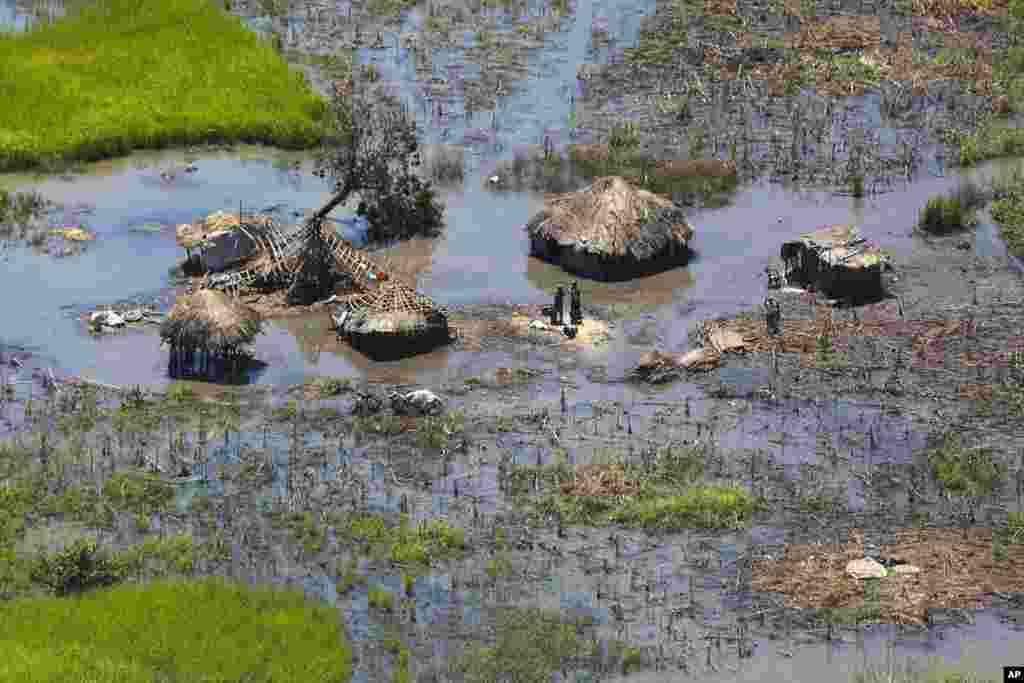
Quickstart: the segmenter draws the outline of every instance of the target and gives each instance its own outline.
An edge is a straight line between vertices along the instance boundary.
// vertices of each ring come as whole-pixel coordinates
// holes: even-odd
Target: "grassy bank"
[[[0,95],[5,103],[0,118],[0,171],[59,166],[61,162],[94,160],[123,154],[133,149],[227,141],[271,144],[286,148],[302,148],[315,144],[325,105],[297,72],[292,71],[271,47],[216,5],[200,0],[162,0],[150,4],[134,0],[103,0],[58,23],[24,34],[0,35]]]
[[[1016,174],[1010,181],[999,184],[995,192],[997,199],[992,203],[990,212],[997,225],[1010,253],[1020,258],[1024,258],[1024,190],[1020,184],[1022,179],[1020,174]]]
[[[253,681],[342,683],[352,675],[351,653],[334,610],[309,605],[301,595],[239,586],[215,578],[192,582],[166,581],[122,586],[89,592],[78,598],[31,598],[0,604],[0,649],[8,655],[0,661],[0,681],[101,681],[122,683],[164,681]]]

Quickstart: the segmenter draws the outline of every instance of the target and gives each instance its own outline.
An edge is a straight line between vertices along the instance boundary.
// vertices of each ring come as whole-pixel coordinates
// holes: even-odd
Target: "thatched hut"
[[[550,196],[545,203],[545,208],[530,221],[526,228],[531,240],[531,254],[581,276],[604,281],[622,280],[667,269],[684,263],[689,255],[688,243],[693,234],[682,210],[667,199],[639,188],[617,175],[598,179],[589,186],[577,192]]]
[[[812,285],[830,296],[846,299],[871,299],[881,297],[884,292],[882,273],[888,259],[881,250],[860,236],[854,226],[840,224],[830,226],[802,235],[799,241],[786,242],[782,247],[781,256],[786,264],[787,279],[794,284]]]
[[[160,331],[162,342],[171,346],[170,373],[172,377],[197,371],[201,374],[219,374],[230,364],[233,369],[238,368],[238,362],[245,354],[243,347],[249,344],[262,330],[262,317],[256,312],[221,292],[204,288],[193,294],[180,297],[161,326]]]
[[[256,214],[242,217],[238,214],[219,211],[193,223],[177,225],[176,240],[179,246],[186,250],[188,267],[198,271],[218,272],[227,268],[254,255],[260,248],[259,239],[266,232],[275,226],[270,216]]]
[[[428,351],[451,340],[447,314],[427,298],[400,282],[390,280],[383,283],[374,291],[350,299],[334,319],[339,333],[357,349],[375,360],[391,360]]]

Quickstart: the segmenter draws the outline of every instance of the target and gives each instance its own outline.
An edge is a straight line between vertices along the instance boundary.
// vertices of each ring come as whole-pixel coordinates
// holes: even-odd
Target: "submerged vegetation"
[[[271,47],[217,5],[196,0],[165,0],[156,4],[134,0],[108,0],[80,8],[74,16],[24,34],[0,34],[0,89],[7,103],[0,118],[0,171],[62,165],[72,161],[89,161],[124,154],[133,149],[224,142],[262,142],[286,148],[308,148],[319,142],[326,105],[310,88],[300,73],[292,70]]]

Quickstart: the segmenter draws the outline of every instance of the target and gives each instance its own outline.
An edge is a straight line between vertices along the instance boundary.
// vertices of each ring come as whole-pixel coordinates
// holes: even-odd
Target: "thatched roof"
[[[561,246],[573,246],[585,252],[615,257],[631,256],[639,261],[651,259],[673,244],[684,248],[694,233],[687,222],[683,211],[667,199],[637,187],[617,175],[598,179],[591,185],[577,192],[549,196],[543,211],[533,218],[526,227],[531,236],[554,240]]]
[[[161,326],[160,335],[165,343],[202,348],[216,352],[222,352],[251,342],[262,329],[262,317],[256,312],[221,292],[204,288],[193,294],[180,297]]]
[[[447,312],[411,288],[396,281],[386,281],[375,291],[351,298],[342,313],[334,317],[339,333],[347,338],[356,348],[376,360],[388,360],[419,354],[451,341]]]
[[[190,249],[202,247],[209,236],[219,233],[238,230],[242,224],[246,230],[262,231],[268,229],[274,225],[273,219],[269,216],[256,214],[244,215],[241,223],[237,213],[219,211],[193,223],[179,224],[176,229],[176,241],[179,246],[186,249]]]
[[[376,291],[354,297],[347,303],[348,313],[342,331],[347,334],[360,335],[374,334],[405,335],[417,335],[435,332],[440,329],[448,330],[447,313],[426,297],[400,282],[390,280],[381,284]]]
[[[855,270],[881,266],[886,259],[880,249],[867,243],[866,239],[860,236],[855,226],[847,224],[837,224],[822,228],[816,231],[801,235],[801,241],[806,247],[819,254],[833,265],[838,265]]]

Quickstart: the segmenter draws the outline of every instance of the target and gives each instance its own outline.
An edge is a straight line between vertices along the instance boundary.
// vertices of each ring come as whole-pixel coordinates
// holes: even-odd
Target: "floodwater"
[[[140,383],[158,386],[166,382],[166,357],[152,327],[91,338],[79,316],[104,305],[138,299],[167,305],[173,300],[168,273],[183,256],[173,241],[173,226],[218,210],[263,210],[276,206],[283,221],[318,207],[330,196],[325,182],[311,175],[308,157],[254,147],[239,151],[196,157],[180,151],[135,154],[125,159],[92,164],[84,174],[66,178],[0,177],[0,187],[37,190],[68,208],[52,222],[83,224],[99,236],[81,255],[58,259],[24,250],[9,252],[0,279],[2,290],[33,292],[8,302],[0,341],[36,350],[59,372],[117,385]],[[383,82],[416,113],[425,144],[464,140],[468,131],[488,131],[482,142],[466,142],[467,173],[463,186],[446,190],[447,228],[438,240],[421,240],[414,258],[399,245],[388,259],[409,262],[421,290],[442,305],[547,302],[555,285],[571,279],[558,268],[529,257],[524,225],[543,204],[540,195],[488,191],[484,178],[518,146],[541,143],[546,134],[560,146],[571,140],[570,113],[577,107],[578,65],[612,60],[635,41],[641,21],[651,9],[618,0],[581,4],[575,16],[562,19],[560,29],[546,34],[541,47],[527,50],[525,64],[507,78],[494,110],[465,112],[466,81],[482,77],[466,55],[475,38],[468,34],[462,45],[432,50],[433,76],[446,84],[443,96],[425,96],[415,57],[391,35],[380,49],[359,48],[359,61],[377,65]],[[800,192],[767,182],[742,188],[728,207],[693,212],[696,257],[687,267],[625,283],[583,283],[584,301],[609,307],[624,319],[603,357],[609,376],[622,376],[649,347],[684,350],[688,331],[698,320],[747,308],[760,300],[764,266],[776,256],[781,241],[825,223],[851,222],[898,256],[913,247],[907,230],[928,198],[956,186],[957,175],[924,179],[888,193],[860,200],[821,192]],[[266,364],[249,377],[255,383],[279,384],[312,374],[363,376],[379,381],[424,382],[472,363],[470,354],[448,349],[398,363],[372,364],[340,343],[328,342],[327,318],[304,326],[274,321],[254,345],[257,358]],[[499,32],[511,34],[518,23],[543,14],[540,4],[520,18],[497,13]],[[591,45],[591,25],[607,26],[617,50]],[[159,172],[179,165],[193,159],[199,171],[164,182]],[[401,34],[416,33],[425,18],[415,10],[404,17]],[[986,176],[1008,164],[1002,162],[971,171],[971,176]]]
[[[276,205],[283,219],[315,209],[329,197],[327,185],[310,174],[309,158],[256,147],[194,157],[183,151],[135,154],[125,159],[89,165],[87,172],[69,179],[0,176],[4,189],[34,189],[66,207],[53,222],[83,224],[98,235],[82,254],[60,259],[23,249],[6,252],[0,279],[5,302],[0,344],[29,348],[59,373],[84,376],[109,384],[165,385],[167,357],[153,328],[90,337],[79,316],[98,307],[133,300],[169,305],[173,297],[170,272],[184,256],[174,243],[173,226],[219,210],[265,210]],[[432,75],[448,84],[445,97],[425,98],[412,54],[389,36],[383,49],[359,49],[360,62],[377,64],[382,78],[417,115],[425,144],[463,142],[468,162],[465,183],[445,192],[447,226],[442,238],[394,247],[388,257],[410,266],[421,290],[442,305],[547,302],[554,285],[570,279],[557,268],[530,258],[523,226],[542,205],[542,196],[486,190],[485,178],[520,145],[538,145],[549,135],[560,147],[573,139],[569,123],[579,93],[578,66],[616,58],[613,49],[591,45],[591,25],[604,26],[620,50],[634,44],[642,18],[653,11],[653,3],[608,0],[582,4],[527,55],[523,70],[509,77],[495,109],[467,114],[461,82],[484,77],[465,55],[475,36],[432,53]],[[697,257],[685,268],[622,284],[583,283],[584,301],[620,308],[623,315],[609,348],[595,358],[612,378],[621,377],[648,349],[685,350],[689,330],[700,320],[749,308],[763,296],[763,267],[776,258],[781,241],[824,224],[851,222],[898,257],[915,248],[909,230],[927,199],[956,187],[962,178],[934,170],[931,176],[883,194],[859,200],[823,192],[803,192],[765,182],[741,188],[726,208],[691,212]],[[594,419],[597,399],[629,405],[637,420],[650,419],[651,409],[635,408],[635,388],[592,380],[580,363],[538,350],[537,358],[496,351],[477,353],[445,349],[395,363],[374,363],[334,340],[325,317],[274,321],[255,344],[255,354],[266,366],[250,378],[254,383],[277,385],[300,382],[306,375],[363,376],[379,381],[429,384],[502,366],[538,365],[558,370],[538,384],[531,399],[555,396],[564,373],[572,386],[573,413],[581,420]],[[987,673],[1013,660],[1018,634],[990,613],[979,613],[975,625],[945,635],[935,630],[922,639],[899,637],[890,629],[876,629],[857,644],[782,646],[761,638],[752,658],[705,678],[716,681],[801,681],[844,680],[867,659],[880,664],[887,643],[901,656],[935,655],[952,662],[968,655]],[[841,404],[826,419],[826,432],[863,431],[863,419],[872,424],[892,461],[903,462],[921,446],[920,435],[871,408],[857,409]],[[757,447],[773,433],[789,433],[787,465],[799,465],[814,439],[805,416],[801,430],[770,420],[768,411],[721,435],[727,447]],[[454,604],[470,615],[479,610],[479,595],[450,590],[447,576],[434,576],[416,589],[419,621],[428,624]],[[556,589],[545,593],[548,606],[588,610],[598,602],[584,591],[557,589],[580,578],[566,575],[550,582]],[[359,592],[355,608],[345,613],[355,639],[373,638],[364,596]],[[983,219],[976,235],[982,256],[1005,260],[1005,250],[989,222]],[[23,27],[27,13],[9,0],[0,0],[0,25]],[[744,392],[765,383],[755,371],[738,371],[721,377]],[[304,587],[331,602],[337,600],[333,585],[322,576],[309,575]],[[694,385],[678,383],[655,394],[667,403],[698,394]],[[160,171],[193,159],[199,171],[163,182]],[[983,179],[1020,162],[984,164],[968,175]],[[416,33],[425,18],[415,10],[404,16],[401,33]],[[722,543],[723,558],[754,542],[751,538]],[[269,495],[281,495],[284,465],[275,458],[275,481]],[[500,30],[511,33],[523,17],[501,16]],[[376,581],[400,592],[399,577],[381,576]],[[649,672],[629,680],[664,680],[672,674]],[[444,506],[446,482],[438,480],[435,501]],[[396,503],[382,494],[374,503],[390,510]],[[247,434],[242,442],[256,447],[263,435]],[[231,461],[228,447],[212,463]],[[223,492],[212,476],[208,491]],[[179,503],[186,506],[191,493],[183,490]]]

